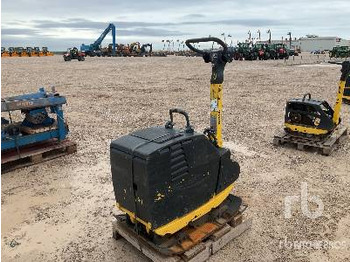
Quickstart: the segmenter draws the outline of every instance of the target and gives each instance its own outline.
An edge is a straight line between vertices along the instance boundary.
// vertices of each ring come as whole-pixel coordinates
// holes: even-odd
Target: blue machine
[[[66,98],[56,93],[54,89],[50,92],[46,92],[44,88],[40,88],[39,92],[6,98],[1,100],[1,112],[9,112],[9,120],[1,116],[1,151],[23,147],[27,145],[54,139],[61,141],[65,139],[68,132],[68,128],[64,120],[62,105],[66,103]],[[25,115],[25,119],[21,122],[12,122],[11,112],[19,110]],[[28,128],[38,131],[32,133],[24,132]],[[56,119],[50,117],[47,110],[52,114],[56,114]]]
[[[85,52],[86,55],[94,56],[96,52],[96,51],[100,51],[102,42],[107,35],[111,30],[112,34],[112,55],[115,56],[116,52],[116,30],[114,24],[109,24],[108,26],[100,36],[95,42],[89,45],[82,44],[80,48],[81,53],[82,52]]]

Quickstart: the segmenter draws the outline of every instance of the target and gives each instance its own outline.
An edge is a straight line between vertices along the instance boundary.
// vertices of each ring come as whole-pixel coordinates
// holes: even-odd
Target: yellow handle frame
[[[213,130],[217,141],[217,145],[218,147],[222,147],[223,146],[222,135],[222,112],[223,104],[222,106],[223,89],[223,85],[221,84],[211,84],[210,87],[210,103],[211,101],[210,108],[210,129]]]
[[[336,102],[334,108],[333,121],[335,125],[338,125],[340,121],[340,116],[343,99],[344,92],[345,88],[346,81],[342,81],[342,79],[339,83],[339,85]]]

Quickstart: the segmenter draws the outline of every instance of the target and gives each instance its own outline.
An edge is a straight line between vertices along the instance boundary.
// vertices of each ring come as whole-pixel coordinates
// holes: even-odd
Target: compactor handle
[[[186,130],[185,128],[186,133],[193,133],[194,131],[190,124],[188,113],[181,109],[175,108],[169,110],[170,119],[171,120],[166,123],[165,128],[172,129],[175,124],[173,121],[173,114],[176,113],[180,114],[184,116],[186,120]]]
[[[217,43],[223,47],[223,51],[225,54],[227,50],[227,46],[221,39],[214,37],[209,37],[205,38],[199,38],[189,39],[185,41],[186,46],[191,50],[195,52],[203,55],[207,53],[206,51],[198,49],[193,46],[194,43],[208,42],[212,42],[212,41]]]
[[[310,99],[311,101],[311,94],[309,93],[305,94],[303,97],[303,101],[307,100],[306,99],[307,96],[309,101]]]

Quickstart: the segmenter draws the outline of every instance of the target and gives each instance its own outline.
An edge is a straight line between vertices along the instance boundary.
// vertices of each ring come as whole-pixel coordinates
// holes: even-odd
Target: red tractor
[[[285,45],[283,44],[276,44],[275,49],[277,52],[277,58],[282,59],[287,59],[289,58],[289,54],[287,49]]]
[[[71,61],[73,59],[77,59],[79,61],[84,61],[85,59],[85,53],[81,52],[75,47],[73,48],[68,48],[66,53],[63,55],[64,61]]]

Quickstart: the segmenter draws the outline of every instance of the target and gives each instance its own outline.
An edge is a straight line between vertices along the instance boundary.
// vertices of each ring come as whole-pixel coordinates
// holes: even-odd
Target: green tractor
[[[329,57],[332,58],[345,58],[350,57],[350,47],[348,46],[335,46],[337,47],[333,47],[333,48],[329,53]]]
[[[258,59],[258,51],[259,51],[256,47],[255,45],[251,47],[249,47],[249,51],[246,53],[245,60],[251,60],[249,61],[256,60]]]
[[[268,59],[278,59],[278,57],[275,44],[266,44],[265,46],[265,50],[267,58]]]
[[[233,56],[235,60],[244,60],[242,59],[246,57],[245,56],[249,51],[249,45],[246,43],[238,43],[236,48],[235,49],[234,54]]]
[[[256,60],[258,57],[258,51],[255,47],[251,47],[250,43],[238,43],[238,44],[233,54],[233,58],[236,60]]]

